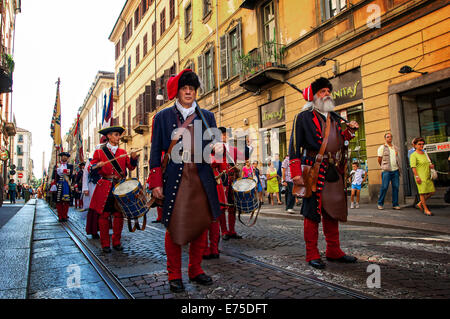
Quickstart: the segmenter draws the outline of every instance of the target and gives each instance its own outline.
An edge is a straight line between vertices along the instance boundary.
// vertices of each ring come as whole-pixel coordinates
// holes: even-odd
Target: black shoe
[[[242,236],[239,235],[235,233],[235,234],[230,235],[230,238],[237,239],[242,239]]]
[[[221,254],[210,254],[209,257],[209,259],[219,259],[220,255]]]
[[[324,269],[326,265],[325,265],[321,259],[317,259],[309,261],[309,265],[311,265],[313,267],[317,269]]]
[[[327,257],[327,260],[336,262],[347,263],[356,263],[357,259],[356,257],[347,255],[345,255],[340,258],[334,259],[336,258],[331,258]]]
[[[228,240],[232,237],[230,235],[226,234],[221,238],[224,240]]]
[[[111,253],[111,248],[109,247],[103,247],[102,250],[104,253]]]
[[[65,220],[61,219],[58,219],[58,222],[63,222]]]
[[[208,260],[211,259],[211,255],[203,255],[202,259],[204,260]]]
[[[123,246],[120,244],[112,247],[117,251],[122,251],[123,250]]]
[[[190,278],[190,281],[195,282],[202,285],[208,286],[213,284],[212,278],[203,273],[193,278]]]
[[[97,234],[93,234],[92,237],[92,239],[98,239],[101,237]]]
[[[170,291],[177,293],[182,292],[186,291],[185,290],[183,283],[181,279],[174,279],[176,280],[171,280],[169,281]]]
[[[161,223],[161,220],[155,220],[153,221],[151,222],[153,223]]]

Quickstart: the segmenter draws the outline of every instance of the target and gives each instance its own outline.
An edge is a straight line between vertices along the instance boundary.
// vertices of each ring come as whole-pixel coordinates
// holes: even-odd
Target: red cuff
[[[346,140],[350,140],[354,138],[355,136],[354,132],[353,134],[349,129],[346,129],[343,133],[345,141]]]
[[[289,165],[290,170],[291,178],[293,178],[297,176],[301,176],[302,175],[301,166],[301,160],[297,158],[298,159],[294,159],[290,160]]]
[[[162,175],[162,171],[161,167],[155,167],[150,170],[149,176],[147,180],[149,185],[149,189],[152,189],[156,187],[162,187],[163,185]]]

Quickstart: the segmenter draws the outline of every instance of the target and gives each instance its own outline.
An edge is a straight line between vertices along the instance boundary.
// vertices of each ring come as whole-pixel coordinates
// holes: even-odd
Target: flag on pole
[[[112,125],[112,121],[113,105],[113,87],[111,87],[109,93],[109,97],[108,104],[105,115],[105,121],[103,127],[108,127]]]
[[[107,109],[106,102],[106,94],[104,94],[104,101],[102,113],[102,128],[104,128],[105,122],[106,110],[107,112],[106,107]]]
[[[77,151],[75,159],[75,164],[79,165],[77,164],[84,162],[83,147],[79,119],[80,121],[80,114],[78,114],[77,117],[77,122],[75,128],[74,135],[73,135],[75,138],[77,147]]]
[[[57,150],[62,151],[61,129],[61,118],[60,97],[60,80],[58,77],[57,85],[57,89],[56,98],[53,115],[51,125],[51,136],[54,142],[54,146]]]

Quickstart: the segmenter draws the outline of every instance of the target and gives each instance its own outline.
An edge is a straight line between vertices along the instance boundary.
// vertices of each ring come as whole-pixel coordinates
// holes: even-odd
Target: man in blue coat
[[[157,113],[153,119],[150,162],[150,170],[148,183],[154,197],[163,200],[163,211],[162,222],[166,227],[165,244],[169,284],[171,292],[180,292],[184,291],[181,272],[181,246],[190,242],[188,274],[191,281],[204,285],[212,285],[212,278],[206,275],[201,267],[201,263],[206,244],[207,230],[212,219],[216,219],[221,213],[213,170],[208,162],[210,158],[212,147],[213,136],[205,131],[209,128],[216,128],[214,114],[206,110],[200,109],[196,102],[196,94],[200,84],[198,77],[192,70],[186,69],[168,80],[167,87],[169,100],[177,97],[174,105]],[[172,135],[175,131],[179,134],[183,133],[181,137]],[[202,137],[199,144],[198,136]]]

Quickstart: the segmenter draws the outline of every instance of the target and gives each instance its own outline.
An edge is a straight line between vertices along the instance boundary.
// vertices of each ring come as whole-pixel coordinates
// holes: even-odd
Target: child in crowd
[[[349,208],[359,208],[360,195],[360,191],[363,183],[366,181],[367,175],[365,171],[363,169],[359,168],[359,164],[358,162],[354,162],[353,164],[352,162],[352,170],[350,173],[349,180],[351,183],[351,207]],[[356,201],[355,203],[354,199],[356,193]]]

